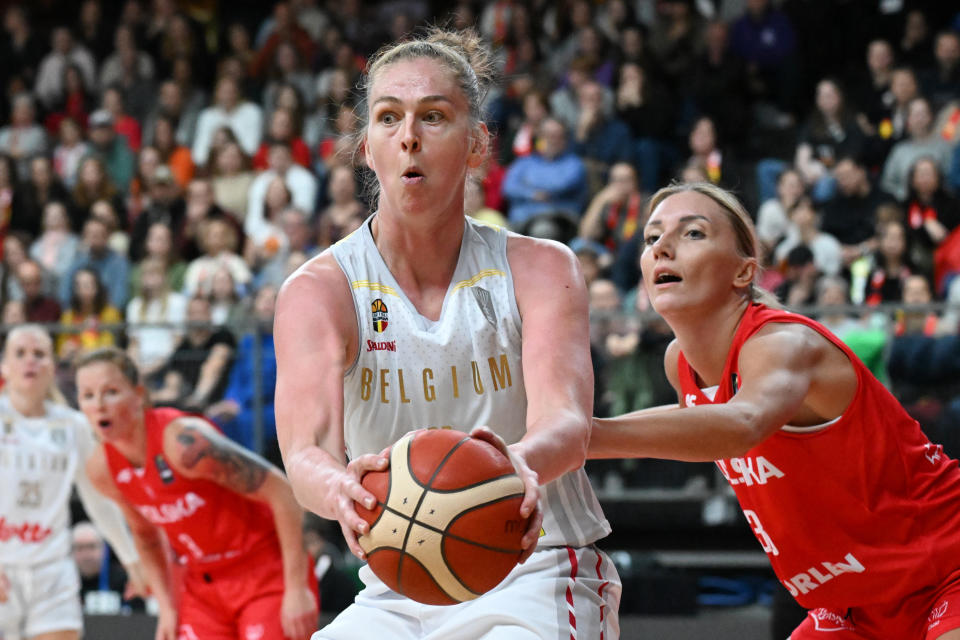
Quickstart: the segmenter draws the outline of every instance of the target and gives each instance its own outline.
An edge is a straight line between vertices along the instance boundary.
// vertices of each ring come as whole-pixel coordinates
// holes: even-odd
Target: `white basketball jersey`
[[[85,460],[93,446],[93,437],[83,415],[67,407],[46,402],[46,416],[33,418],[24,417],[12,407],[8,396],[0,393],[0,510],[0,565],[34,565],[68,557],[71,549],[68,504],[80,460]]]
[[[370,229],[371,217],[356,231],[332,247],[333,254],[351,286],[358,324],[359,352],[344,378],[344,434],[348,457],[380,452],[411,430],[427,427],[445,427],[467,432],[477,426],[488,425],[509,444],[519,441],[526,432],[526,399],[521,360],[521,322],[506,252],[507,232],[467,219],[456,270],[445,296],[439,320],[434,322],[420,315],[394,279],[376,247]],[[542,487],[543,531],[540,545],[587,545],[611,531],[582,467]]]

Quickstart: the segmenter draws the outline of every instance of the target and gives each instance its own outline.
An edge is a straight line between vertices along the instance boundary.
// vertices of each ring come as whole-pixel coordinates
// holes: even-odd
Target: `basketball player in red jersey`
[[[251,638],[305,638],[315,628],[318,610],[312,576],[301,538],[302,513],[283,474],[269,463],[232,443],[206,421],[169,408],[148,409],[135,364],[121,351],[109,347],[84,356],[77,365],[78,404],[103,443],[88,460],[87,469],[94,486],[120,505],[132,530],[148,584],[159,605],[157,640],[245,640]],[[176,568],[168,560],[161,530],[176,556]],[[179,575],[176,589],[171,586],[170,570]]]
[[[654,195],[645,229],[641,266],[644,283],[653,306],[677,335],[665,354],[665,370],[680,399],[679,406],[653,408],[607,420],[595,419],[589,455],[594,458],[651,457],[690,461],[715,461],[737,495],[746,518],[769,557],[777,575],[800,604],[811,610],[791,639],[956,640],[960,635],[960,474],[957,464],[926,438],[917,424],[846,346],[821,325],[805,317],[784,311],[753,283],[758,270],[756,237],[747,213],[733,195],[707,183],[668,186]]]

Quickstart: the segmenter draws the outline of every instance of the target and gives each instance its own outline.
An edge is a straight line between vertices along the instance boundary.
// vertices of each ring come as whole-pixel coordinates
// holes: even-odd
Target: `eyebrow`
[[[446,96],[442,95],[429,95],[420,98],[417,102],[420,104],[431,102],[436,102],[440,101],[450,103],[448,104],[453,104],[452,100]],[[373,107],[382,102],[387,102],[396,104],[400,104],[401,100],[394,96],[382,96],[373,103]]]
[[[677,222],[684,223],[696,220],[701,220],[709,223],[710,221],[707,217],[697,214],[693,214],[691,215],[683,216]],[[659,220],[655,220],[648,222],[646,226],[660,225],[664,224]]]

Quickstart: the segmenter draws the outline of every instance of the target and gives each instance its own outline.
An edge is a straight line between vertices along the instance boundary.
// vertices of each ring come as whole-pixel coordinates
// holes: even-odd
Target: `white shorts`
[[[537,550],[524,564],[515,568],[499,586],[476,600],[449,606],[423,605],[391,591],[365,566],[359,571],[366,588],[357,595],[355,602],[327,626],[314,634],[311,640],[355,640],[359,637],[398,640],[617,640],[619,636],[618,610],[622,586],[616,569],[607,555],[593,547],[550,547]]]
[[[0,637],[4,640],[18,640],[53,631],[82,629],[82,613],[79,598],[79,577],[73,558],[64,559],[33,566],[4,566],[3,570],[10,583],[10,593],[7,601],[0,604]]]

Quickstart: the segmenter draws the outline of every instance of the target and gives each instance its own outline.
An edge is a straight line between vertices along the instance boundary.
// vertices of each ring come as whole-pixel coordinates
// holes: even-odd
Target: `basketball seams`
[[[483,486],[489,483],[506,478],[516,476],[516,472],[510,472],[498,476],[494,476],[475,483],[466,484],[453,489],[438,489],[431,486],[424,487],[429,491],[436,494],[453,494]]]
[[[408,525],[400,551],[401,555],[397,572],[397,582],[403,592],[403,569],[404,561],[409,555],[412,559],[414,555],[407,553],[407,547],[412,529],[417,520],[417,515],[428,493],[433,482],[451,455],[462,445],[470,439],[468,435],[452,446],[437,465],[426,485],[421,485],[413,471],[413,463],[411,459],[413,447],[413,442],[416,438],[416,433],[407,438],[406,450],[407,468],[411,470],[410,474],[414,481],[423,488],[420,496],[410,516]]]
[[[428,578],[436,596],[423,596],[433,599],[439,596],[457,602],[467,601],[482,594],[466,584],[470,576],[461,577],[454,568],[458,558],[487,553],[494,564],[515,560],[523,549],[496,546],[504,536],[509,537],[510,528],[493,536],[492,544],[469,538],[472,526],[462,520],[464,516],[473,515],[472,522],[485,508],[508,509],[507,502],[522,499],[523,495],[516,473],[505,473],[448,489],[444,478],[452,472],[456,478],[464,472],[460,464],[470,459],[456,453],[469,453],[477,447],[460,448],[475,442],[473,438],[460,432],[445,432],[451,434],[420,447],[415,457],[413,443],[428,432],[413,432],[396,443],[390,452],[391,466],[385,485],[381,483],[378,493],[385,492],[384,500],[378,500],[380,512],[371,524],[371,534],[380,527],[385,535],[363,536],[376,545],[364,546],[371,565],[386,561],[392,564],[393,577],[398,592],[406,596],[428,586],[423,581]],[[436,460],[431,469],[422,458],[424,453]],[[468,526],[458,534],[453,532],[458,522]],[[414,460],[420,460],[420,469],[415,471]],[[461,498],[471,505],[464,509]],[[421,514],[426,515],[429,510],[426,521],[421,521]],[[444,489],[433,488],[435,484],[443,485]],[[514,540],[501,540],[510,545]],[[388,552],[396,554],[390,559]]]

